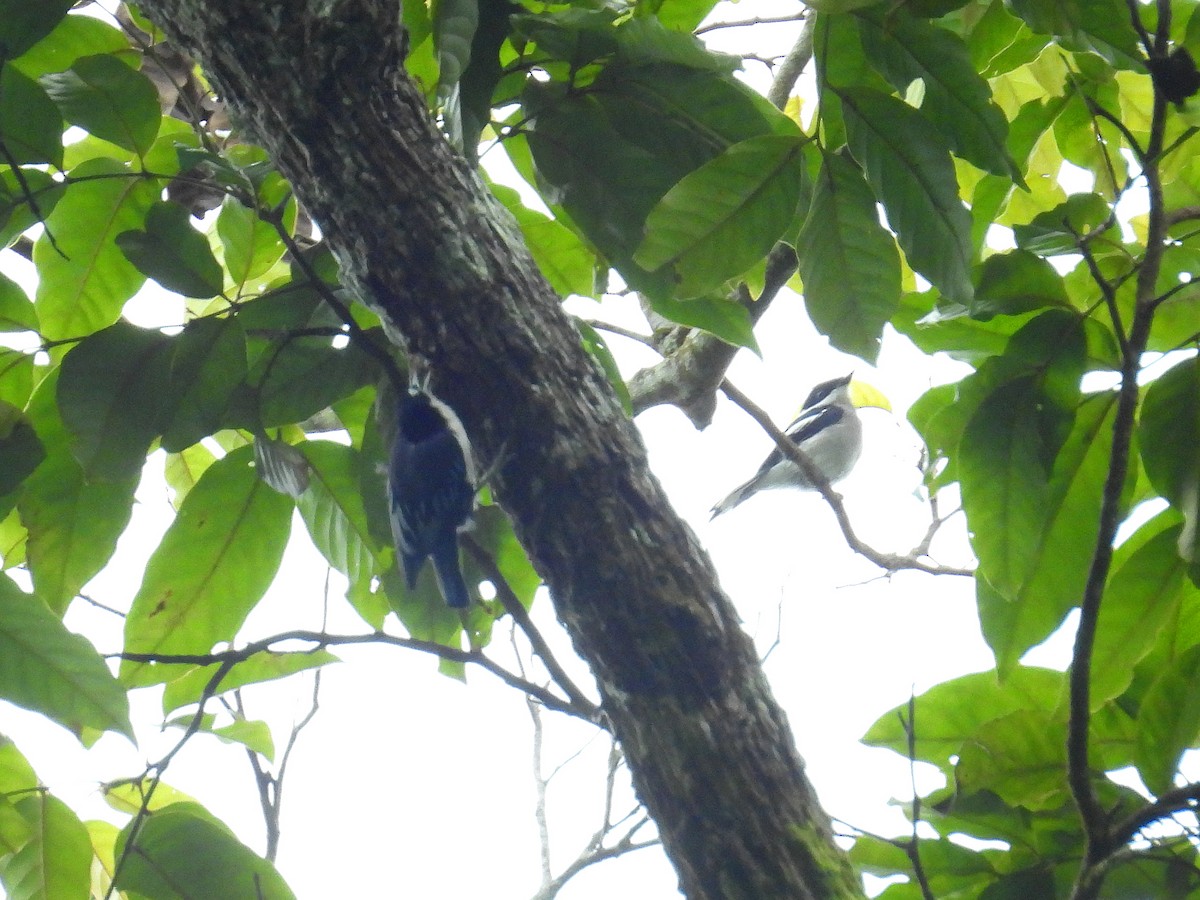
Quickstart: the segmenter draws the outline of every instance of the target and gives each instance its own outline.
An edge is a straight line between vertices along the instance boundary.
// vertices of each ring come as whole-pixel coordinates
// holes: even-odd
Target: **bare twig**
[[[584,717],[592,721],[599,721],[601,714],[599,709],[572,680],[555,657],[548,644],[533,622],[528,612],[503,575],[492,556],[468,534],[462,534],[460,541],[496,589],[497,596],[505,610],[525,634],[536,654],[553,680],[565,693],[574,707],[587,713]]]
[[[428,641],[401,637],[382,632],[362,634],[339,635],[306,630],[293,630],[252,642],[239,649],[206,654],[117,653],[109,656],[135,662],[169,664],[232,666],[258,653],[268,651],[278,644],[295,641],[314,645],[309,652],[331,646],[366,644],[383,644],[413,650],[453,662],[476,665],[492,674],[508,685],[534,697],[550,709],[600,724],[601,718],[593,704],[579,706],[552,693],[548,690],[516,675],[477,650],[463,650]]]

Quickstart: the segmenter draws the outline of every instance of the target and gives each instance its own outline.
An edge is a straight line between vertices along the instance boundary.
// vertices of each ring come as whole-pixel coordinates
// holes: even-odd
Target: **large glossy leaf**
[[[972,315],[985,319],[997,315],[1010,315],[1026,313],[1049,306],[1071,307],[1061,277],[1046,260],[1027,251],[1017,249],[1009,252],[992,254],[977,268],[975,293],[970,306]]]
[[[0,332],[36,331],[38,326],[35,308],[22,288],[4,274],[0,272]]]
[[[523,99],[534,126],[528,138],[540,178],[588,238],[619,269],[628,283],[666,296],[671,285],[663,278],[655,278],[631,260],[648,214],[669,189],[687,175],[735,143],[763,134],[796,134],[796,126],[733,79],[718,73],[670,64],[632,65],[614,63],[606,66],[587,91],[568,91],[564,85],[530,82]]]
[[[187,297],[210,298],[220,293],[223,285],[223,274],[211,251],[206,237],[190,225],[190,214],[183,207],[171,202],[157,202],[147,212],[144,227],[117,234],[116,241],[123,253],[142,273],[155,280],[163,287]]]
[[[1199,561],[1197,529],[1200,524],[1200,362],[1194,357],[1178,363],[1152,383],[1146,392],[1139,424],[1138,443],[1146,472],[1155,488],[1181,513],[1187,524],[1179,551],[1195,572]]]
[[[1055,35],[1072,49],[1096,51],[1113,63],[1129,67],[1139,67],[1143,58],[1136,35],[1130,22],[1128,6],[1118,0],[1091,0],[1085,3],[1064,3],[1051,0],[1014,0],[1008,5],[1035,32]]]
[[[633,259],[643,268],[668,276],[679,299],[699,296],[742,274],[765,255],[781,237],[796,214],[805,168],[803,150],[808,139],[797,136],[763,135],[739,142],[680,180],[661,199],[646,219],[645,236]]]
[[[63,193],[64,187],[46,172],[32,167],[21,167],[0,172],[0,246],[7,247],[21,234],[48,216]]]
[[[848,88],[837,91],[843,108],[850,150],[862,165],[911,266],[953,301],[964,303],[971,298],[970,263],[970,215],[958,195],[957,183],[949,152],[925,118],[901,100],[868,88]]]
[[[1057,702],[1065,682],[1063,673],[1041,668],[1019,667],[1001,684],[994,671],[966,675],[934,686],[915,699],[915,724],[916,758],[945,768],[983,724],[1023,709],[1048,708]],[[908,736],[905,723],[908,718],[908,704],[904,703],[878,718],[862,739],[866,744],[888,748],[902,755],[908,756]]]
[[[56,369],[44,379],[32,397],[28,412],[48,456],[26,481],[18,506],[22,521],[28,529],[28,563],[37,595],[60,615],[86,582],[108,562],[129,520],[137,477],[114,483],[90,482],[70,450],[70,436],[60,417],[55,393],[59,374]]]
[[[375,629],[381,628],[389,608],[371,591],[372,581],[382,568],[377,560],[359,487],[357,451],[350,447],[325,441],[308,441],[301,448],[310,465],[309,487],[300,498],[297,505],[315,545],[334,568],[346,575],[349,581],[348,598],[365,621]]]
[[[1012,468],[994,475],[999,483],[1006,480],[1010,490],[1033,490],[1043,505],[1035,509],[1026,502],[1006,501],[994,490],[975,491],[972,502],[983,501],[968,518],[975,533],[983,577],[992,578],[983,561],[986,553],[996,568],[998,583],[992,582],[992,592],[979,575],[979,612],[984,635],[995,654],[1002,673],[1009,673],[1026,650],[1049,635],[1081,596],[1094,548],[1102,489],[1109,462],[1115,395],[1103,394],[1088,396],[1080,405],[1073,429],[1058,456],[1048,483],[1025,482]],[[1034,538],[1021,534],[998,535],[994,516],[1004,516],[996,506],[1009,506],[1011,528],[1033,530]],[[977,490],[987,476],[986,464],[970,477]],[[987,429],[980,429],[973,437],[983,437]],[[1030,555],[1022,559],[1017,554],[1022,550]],[[964,504],[967,493],[964,473]]]
[[[39,84],[21,73],[6,67],[3,78],[0,82],[0,135],[8,152],[7,163],[49,163],[61,168],[63,160],[62,132],[64,123],[54,103]]]
[[[14,806],[30,825],[29,842],[11,857],[0,858],[0,879],[6,888],[8,900],[52,900],[56,898],[85,900],[89,895],[92,852],[90,838],[86,829],[75,814],[62,801],[46,792],[40,792],[15,800]]]
[[[524,205],[517,190],[490,182],[492,192],[516,219],[529,250],[542,273],[557,293],[564,297],[573,294],[591,296],[595,291],[596,258],[594,252],[585,246],[578,236],[562,223]]]
[[[168,452],[178,452],[218,430],[235,389],[244,380],[247,370],[246,336],[238,318],[231,316],[222,318],[201,318],[189,322],[175,341],[170,367],[170,399],[164,411],[162,445]]]
[[[1136,719],[1138,724],[1136,758],[1138,770],[1151,792],[1160,793],[1172,786],[1180,757],[1184,751],[1197,745],[1200,731],[1200,648],[1191,648],[1158,675],[1142,702]]]
[[[651,305],[654,311],[675,323],[704,330],[735,346],[743,346],[758,352],[758,348],[749,311],[741,304],[723,297],[705,297],[682,301],[663,296],[651,298]]]
[[[19,408],[0,399],[0,497],[10,494],[35,470],[45,457],[45,449],[27,417]]]
[[[955,770],[955,782],[964,793],[991,791],[1011,805],[1037,811],[1058,807],[1069,796],[1066,775],[1066,722],[1047,707],[1017,710],[981,725],[964,747]]]
[[[143,466],[150,443],[157,435],[165,398],[171,340],[155,330],[144,329],[121,321],[82,340],[64,358],[56,392],[63,423],[71,435],[71,450],[89,480],[118,481],[136,478]]]
[[[61,72],[67,69],[80,57],[111,53],[129,48],[129,38],[112,25],[96,17],[85,15],[71,15],[62,17],[47,39],[40,41],[11,62],[12,67],[33,78],[52,72]],[[46,9],[55,7],[56,3],[27,4],[14,0],[20,6]]]
[[[156,89],[149,79],[111,55],[102,54],[78,58],[68,70],[43,76],[40,81],[67,121],[83,128],[93,135],[141,155],[149,150],[157,134],[161,116]]]
[[[951,32],[907,13],[903,8],[885,12],[880,6],[859,11],[858,16],[864,49],[870,61],[902,95],[914,80],[920,79],[924,88],[924,97],[920,107],[922,114],[939,129],[954,153],[985,170],[1023,184],[1020,170],[1009,154],[1006,144],[1008,125],[1003,113],[992,100],[990,87],[974,68],[964,41]]]
[[[158,900],[294,900],[294,896],[272,864],[256,855],[236,839],[227,828],[199,805],[185,802],[172,804],[145,817],[116,880],[117,889]],[[121,849],[130,838],[130,830],[127,826],[118,844]]]
[[[0,43],[5,49],[5,54],[9,59],[19,57],[43,38],[52,32],[73,4],[73,0],[44,0],[38,3],[29,3],[24,0],[0,0]]]
[[[210,466],[182,504],[177,517],[152,556],[125,623],[125,651],[136,653],[208,653],[218,641],[231,641],[244,620],[273,579],[289,535],[292,503],[260,481],[251,466],[252,448],[244,446]],[[129,684],[146,675],[146,664],[125,662],[122,666],[122,678]]]
[[[896,310],[900,292],[900,261],[893,237],[880,223],[874,196],[856,166],[836,154],[825,154],[808,213],[797,243],[799,270],[803,278],[806,309],[815,326],[838,348],[873,362],[877,358],[883,326]]]
[[[285,247],[274,225],[262,220],[255,211],[243,205],[232,197],[226,197],[217,218],[217,233],[223,246],[225,264],[237,293],[241,293],[252,287],[254,281],[265,273],[282,258]],[[294,221],[295,210],[293,205],[288,208],[290,219]]]
[[[0,696],[13,703],[43,714],[78,734],[85,728],[118,731],[132,737],[127,697],[91,644],[81,636],[69,632],[62,623],[36,596],[25,594],[6,576],[0,576]]]
[[[1093,712],[1107,701],[1120,695],[1132,683],[1135,667],[1154,647],[1162,630],[1176,624],[1182,591],[1186,583],[1186,567],[1176,551],[1182,525],[1177,513],[1168,509],[1145,524],[1116,551],[1099,616],[1092,659],[1091,697]]]
[[[47,219],[47,229],[54,236],[57,248],[44,233],[34,246],[34,260],[40,276],[36,299],[43,335],[50,339],[76,338],[116,322],[123,305],[143,283],[146,277],[129,262],[114,241],[118,233],[142,227],[147,209],[157,198],[158,186],[113,161],[100,158],[81,164],[72,171],[73,182]]]

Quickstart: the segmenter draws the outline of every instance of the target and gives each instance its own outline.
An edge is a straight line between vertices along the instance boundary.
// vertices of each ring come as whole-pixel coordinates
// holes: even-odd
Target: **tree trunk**
[[[239,127],[266,148],[339,257],[345,282],[383,315],[410,354],[429,362],[435,393],[458,412],[483,466],[499,461],[492,485],[532,560],[548,584],[559,616],[597,679],[605,709],[627,756],[637,791],[655,820],[684,892],[691,898],[820,898],[861,896],[857,879],[834,842],[781,711],[770,693],[753,648],[697,539],[675,515],[650,471],[639,437],[524,247],[514,224],[436,129],[417,90],[403,72],[399,0],[143,0],[142,7],[177,43],[191,52],[236,112]]]

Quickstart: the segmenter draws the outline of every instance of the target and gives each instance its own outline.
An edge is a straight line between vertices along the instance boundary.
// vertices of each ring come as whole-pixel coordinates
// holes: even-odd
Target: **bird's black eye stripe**
[[[807,409],[825,400],[838,388],[848,383],[849,376],[830,380],[813,387],[801,409]]]

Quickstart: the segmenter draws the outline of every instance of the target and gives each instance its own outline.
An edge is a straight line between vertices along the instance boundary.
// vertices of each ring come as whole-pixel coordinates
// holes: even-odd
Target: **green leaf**
[[[0,81],[0,135],[8,154],[4,161],[9,164],[47,163],[60,168],[63,162],[63,147],[62,143],[63,121],[55,104],[39,84],[18,71],[5,67],[4,76]]]
[[[1137,717],[1136,765],[1147,787],[1155,794],[1160,794],[1171,787],[1183,752],[1196,746],[1200,731],[1200,647],[1193,647],[1159,674],[1142,701]]]
[[[35,308],[21,287],[5,275],[0,272],[0,332],[14,332],[37,331],[38,325]]]
[[[263,651],[234,664],[222,680],[216,691],[217,695],[249,685],[278,679],[338,661],[336,656],[324,649],[288,653]],[[206,666],[187,666],[163,667],[165,672],[175,668],[185,668],[185,674],[172,678],[166,682],[163,698],[163,713],[166,715],[183,706],[198,702],[205,693],[219,667],[219,663]]]
[[[634,254],[634,261],[645,269],[668,276],[675,285],[675,296],[680,299],[699,296],[742,274],[770,250],[795,216],[805,169],[803,150],[808,139],[800,136],[762,135],[739,142],[683,178],[666,193],[648,215],[643,241]]]
[[[990,581],[993,576],[982,561],[986,547],[1001,583],[992,583],[997,594],[987,594],[983,578],[978,575],[981,626],[1003,674],[1011,670],[1025,650],[1047,637],[1081,596],[1094,546],[1103,484],[1108,469],[1115,394],[1090,395],[1080,404],[1072,431],[1057,458],[1049,482],[1043,486],[1019,483],[1021,479],[1009,470],[1011,490],[1032,490],[1042,498],[1043,507],[1034,509],[1021,502],[1019,511],[1032,514],[1032,518],[1012,519],[1013,528],[1029,528],[1034,535],[1009,535],[1007,547],[995,547],[997,521],[989,516],[990,503],[1003,502],[996,491],[987,491],[989,505],[968,515],[975,533],[983,576]],[[1029,558],[1018,559],[1019,547],[1025,548]],[[1009,554],[1007,561],[995,557],[996,552]],[[979,470],[974,477],[986,477]]]
[[[1129,19],[1129,8],[1119,0],[1089,0],[1085,3],[1063,3],[1044,0],[1011,0],[1009,6],[1034,32],[1057,36],[1069,49],[1096,52],[1112,63],[1131,68],[1139,68],[1143,57]]]
[[[963,792],[968,794],[986,790],[996,794],[1009,804],[1035,811],[1055,809],[1069,796],[1066,774],[1066,722],[1046,708],[1018,710],[983,724],[964,745],[955,772],[955,782]]]
[[[275,751],[273,737],[267,723],[262,721],[236,720],[229,724],[208,729],[211,733],[226,743],[236,743],[244,746],[270,761],[274,761]]]
[[[10,494],[30,475],[45,458],[46,452],[28,418],[19,408],[0,400],[0,497]]]
[[[83,163],[71,172],[73,182],[47,219],[47,227],[57,246],[43,233],[34,246],[34,259],[40,278],[35,300],[45,339],[75,339],[115,323],[124,304],[144,283],[145,277],[128,261],[115,242],[116,234],[141,227],[147,210],[157,198],[158,184],[133,173],[120,163],[100,158]]]
[[[952,301],[967,303],[972,293],[970,278],[971,249],[970,244],[971,217],[959,197],[954,169],[948,152],[924,118],[902,101],[869,88],[851,87],[837,92],[843,107],[850,150],[862,165],[910,264]]]
[[[161,117],[157,92],[150,80],[111,55],[102,54],[78,58],[69,70],[43,76],[40,82],[67,121],[84,129],[93,135],[142,156],[150,149],[157,134]]]
[[[15,854],[0,861],[0,878],[6,887],[8,900],[50,900],[54,898],[77,898],[81,900],[90,896],[92,849],[88,832],[75,814],[60,800],[45,791],[16,800],[14,805],[31,826],[30,841]]]
[[[655,312],[678,324],[701,329],[714,335],[734,346],[742,346],[759,352],[749,311],[739,303],[722,297],[708,297],[681,301],[668,298],[650,296],[651,305]]]
[[[665,295],[670,286],[632,261],[648,214],[673,185],[733,144],[761,134],[797,134],[796,125],[731,77],[674,64],[632,65],[610,63],[586,91],[570,91],[564,84],[528,82],[522,101],[535,126],[527,137],[540,178],[553,192],[552,196],[593,244],[612,262],[630,285]]]
[[[73,0],[43,0],[37,3],[30,3],[25,0],[0,0],[0,45],[6,62],[19,57],[52,31],[73,5]]]
[[[499,184],[489,183],[491,191],[516,219],[529,250],[542,273],[560,296],[578,295],[590,296],[595,292],[596,255],[585,246],[576,234],[560,222],[525,206],[516,190]]]
[[[303,337],[278,341],[254,363],[247,376],[247,382],[255,387],[233,398],[225,425],[255,430],[300,422],[352,394],[362,386],[373,382],[378,374],[377,363],[354,343],[341,347],[335,346],[333,338]],[[254,331],[244,317],[243,324],[248,334]]]
[[[116,235],[116,242],[126,257],[142,273],[158,282],[165,289],[193,298],[210,298],[220,294],[223,286],[223,274],[211,251],[206,237],[190,225],[190,213],[177,203],[157,202],[147,211],[144,228],[126,231]]]
[[[627,414],[632,417],[632,403],[628,387],[621,375],[618,365],[605,340],[596,329],[582,319],[575,318],[574,323],[581,336],[582,343],[585,348],[602,367],[610,384],[620,400]]]
[[[478,0],[437,0],[432,11],[434,38],[437,50],[440,75],[439,94],[445,96],[459,81],[470,62],[472,41],[479,19]]]
[[[170,361],[170,400],[165,405],[166,420],[162,424],[162,446],[169,452],[179,452],[219,429],[233,393],[245,378],[247,371],[247,347],[245,334],[238,317],[230,316],[221,318],[209,317],[191,320],[174,342],[174,351]]]
[[[936,685],[917,697],[915,714],[916,758],[946,768],[983,724],[1021,710],[1047,708],[1056,705],[1065,684],[1065,674],[1053,670],[1023,666],[1015,669],[1002,683],[994,671],[970,674]],[[908,718],[908,704],[904,703],[878,718],[863,738],[863,742],[871,746],[886,747],[903,756],[908,756],[908,735],[905,724]]]
[[[51,212],[63,193],[64,187],[61,182],[57,182],[46,172],[29,167],[15,169],[7,168],[0,174],[0,246],[7,247],[21,234],[39,222]]]
[[[909,14],[902,8],[885,12],[879,7],[860,11],[857,15],[865,53],[872,64],[903,94],[914,80],[920,79],[924,87],[924,99],[920,106],[921,112],[941,133],[954,153],[982,169],[1008,178],[1023,187],[1024,183],[1020,170],[1009,154],[1006,144],[1008,125],[1003,113],[992,101],[990,86],[975,69],[964,41],[952,32]]]
[[[1193,357],[1177,364],[1153,382],[1146,390],[1138,428],[1138,443],[1146,473],[1156,490],[1182,514],[1185,524],[1178,548],[1180,555],[1197,571],[1197,530],[1200,525],[1200,361]]]
[[[68,631],[59,619],[35,596],[24,594],[7,576],[0,576],[0,696],[17,705],[44,714],[78,735],[84,728],[117,731],[133,738],[126,694],[90,643],[82,637]]]
[[[160,413],[163,408],[171,340],[155,330],[145,329],[121,321],[82,340],[64,357],[56,395],[64,424],[71,435],[71,449],[89,480],[118,481],[136,478],[142,470],[150,444],[159,432]]]
[[[1037,215],[1027,224],[1013,226],[1014,237],[1019,248],[1041,256],[1079,253],[1079,238],[1090,235],[1105,226],[1104,230],[1111,228],[1110,211],[1107,201],[1098,194],[1087,193],[1070,195],[1065,201],[1052,209]]]
[[[878,355],[883,325],[890,320],[898,305],[900,290],[900,261],[893,237],[880,223],[874,196],[857,168],[837,154],[825,154],[808,213],[796,245],[799,267],[803,281],[805,304],[811,321],[837,348],[874,363]]]
[[[975,293],[969,309],[972,315],[984,319],[997,315],[1011,315],[1034,311],[1049,306],[1071,307],[1070,302],[1061,277],[1046,260],[1027,251],[1019,249],[990,256],[977,269]]]
[[[1175,625],[1186,577],[1186,568],[1178,553],[1177,546],[1182,526],[1177,513],[1168,509],[1145,524],[1116,551],[1098,620],[1091,671],[1091,699],[1093,713],[1110,699],[1120,696],[1133,681],[1135,667],[1154,647],[1162,631]]]
[[[197,804],[183,802],[172,804],[145,817],[115,881],[117,889],[160,900],[294,900],[294,896],[272,864],[256,855],[237,840],[225,827]],[[122,850],[129,839],[132,825],[122,832],[118,847]]]
[[[31,400],[28,414],[48,455],[26,482],[17,507],[28,531],[28,562],[36,594],[60,615],[84,584],[106,565],[129,521],[137,477],[116,483],[89,482],[70,450],[70,437],[60,417],[55,395],[60,371],[55,369],[40,383]]]
[[[237,294],[252,288],[252,282],[264,274],[282,258],[285,247],[275,227],[259,218],[256,212],[231,197],[225,197],[218,215],[216,227],[224,252],[225,264]],[[287,209],[294,224],[295,207],[293,202]]]
[[[61,72],[67,69],[80,57],[128,51],[130,44],[128,37],[109,23],[88,15],[67,15],[60,20],[46,40],[42,40],[11,62],[11,66],[33,79],[50,72]],[[48,7],[53,5],[45,2],[41,7]],[[23,4],[26,8],[39,5]],[[0,16],[7,15],[0,11]]]
[[[350,447],[326,441],[309,441],[299,446],[311,467],[309,488],[299,499],[297,506],[316,547],[333,567],[347,576],[349,583],[347,597],[371,628],[380,629],[389,609],[371,591],[372,581],[383,569],[377,559],[359,487],[360,464],[357,451]]]
[[[183,502],[176,519],[153,554],[125,622],[125,651],[131,653],[208,653],[218,641],[231,641],[274,577],[289,535],[293,504],[260,481],[250,465],[253,450],[243,446],[210,466]],[[122,662],[122,680],[131,684],[145,674],[146,663]]]

